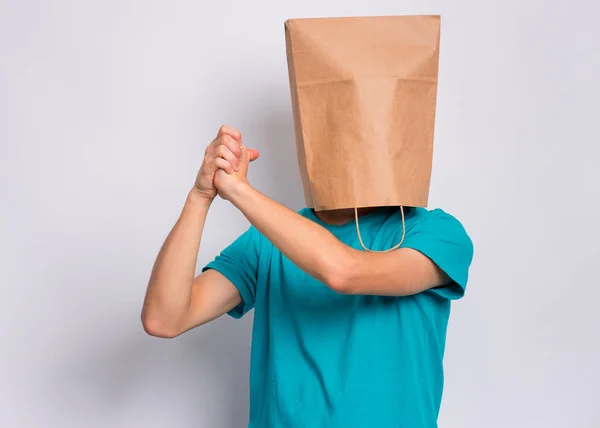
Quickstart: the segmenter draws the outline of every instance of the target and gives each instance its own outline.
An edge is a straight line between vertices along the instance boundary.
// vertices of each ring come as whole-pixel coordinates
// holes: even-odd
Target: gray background
[[[282,22],[290,17],[441,13],[443,27],[436,139],[430,206],[444,208],[463,221],[475,243],[476,253],[466,297],[453,307],[445,362],[447,375],[440,422],[441,428],[598,427],[599,342],[598,227],[600,55],[599,5],[591,0],[415,1],[216,1],[39,1],[0,2],[0,171],[1,175],[0,270],[1,285],[0,418],[1,427],[242,427],[247,423],[249,346],[252,316],[237,322],[225,317],[171,341],[145,336],[139,318],[144,291],[156,253],[178,215],[199,166],[204,148],[223,122],[241,128],[247,145],[261,149],[262,159],[252,166],[250,180],[259,190],[295,209],[303,204],[296,164]],[[199,268],[248,226],[243,216],[221,199],[211,209],[199,258]]]

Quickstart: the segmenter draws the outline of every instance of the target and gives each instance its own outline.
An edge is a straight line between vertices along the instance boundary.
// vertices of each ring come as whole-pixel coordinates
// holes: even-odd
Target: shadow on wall
[[[271,179],[264,182],[261,190],[270,197],[292,209],[297,210],[304,206],[304,199],[298,166],[294,133],[294,128],[291,107],[286,104],[284,107],[267,110],[265,115],[259,121],[258,126],[265,132],[261,154],[261,158],[257,161],[262,163]]]
[[[71,337],[69,341],[70,349],[61,349],[59,360],[51,363],[40,388],[49,413],[45,415],[51,426],[72,427],[110,427],[153,426],[194,427],[203,426],[233,428],[246,427],[248,420],[249,341],[252,323],[250,314],[241,322],[225,317],[171,340],[152,338],[143,332],[138,316],[140,308],[136,307],[132,312],[127,309],[126,321],[121,323],[112,316],[107,321],[92,319],[85,337]],[[257,97],[251,96],[259,107],[245,115],[246,127],[261,152],[261,157],[250,177],[259,189],[277,201],[295,210],[304,206],[303,194],[298,170],[292,116],[287,92],[282,90],[260,91]],[[147,276],[146,271],[138,277]]]
[[[249,168],[249,180],[260,191],[290,208],[296,210],[304,206],[304,199],[297,161],[293,119],[289,87],[287,83],[287,73],[284,81],[276,83],[264,80],[265,73],[248,76],[246,81],[234,81],[229,85],[217,88],[211,88],[215,95],[227,99],[243,99],[243,102],[233,104],[217,114],[221,118],[225,117],[226,123],[239,128],[244,136],[244,143],[249,147],[257,148],[260,152],[260,158]]]
[[[242,133],[246,146],[259,149],[261,156],[249,169],[249,181],[265,194],[292,209],[297,210],[305,206],[297,160],[291,99],[285,57],[283,56],[283,67],[278,68],[272,79],[264,78],[274,73],[274,69],[265,66],[228,76],[227,84],[203,86],[197,95],[198,104],[194,105],[189,120],[197,120],[199,109],[209,112],[201,126],[203,135],[212,137],[217,131],[218,126],[225,124],[238,128]],[[213,74],[206,74],[205,79],[212,82],[224,82],[221,70],[215,70]],[[234,102],[213,103],[213,99],[222,100],[234,100]]]

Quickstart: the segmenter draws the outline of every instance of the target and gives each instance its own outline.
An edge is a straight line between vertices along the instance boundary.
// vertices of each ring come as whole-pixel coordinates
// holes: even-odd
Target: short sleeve
[[[227,313],[234,318],[240,318],[254,307],[258,277],[259,262],[261,247],[261,235],[252,225],[250,228],[227,247],[211,262],[202,269],[203,272],[209,269],[213,269],[219,272],[227,278],[238,290],[242,298],[242,302]]]
[[[469,270],[473,257],[473,243],[462,224],[455,218],[439,209],[427,211],[423,218],[418,220],[407,236],[402,246],[417,250],[429,258],[443,271],[447,274],[451,281],[449,284],[431,289],[430,291],[443,298],[454,300],[464,296],[468,279]]]

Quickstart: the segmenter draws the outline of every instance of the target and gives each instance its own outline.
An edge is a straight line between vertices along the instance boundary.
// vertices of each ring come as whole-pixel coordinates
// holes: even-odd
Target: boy
[[[172,338],[227,313],[238,319],[254,307],[250,384],[250,427],[324,427],[425,428],[436,427],[443,386],[442,361],[451,300],[463,297],[473,253],[472,243],[461,224],[453,217],[438,209],[385,207],[359,209],[356,224],[354,209],[315,211],[306,207],[297,214],[255,190],[246,179],[248,164],[258,158],[258,151],[244,148],[240,131],[224,125],[208,148],[196,180],[178,220],[158,255],[148,286],[142,314],[143,327],[150,335]],[[237,207],[253,225],[194,278],[196,261],[207,212],[217,194]],[[398,250],[384,252],[400,240],[402,244]],[[361,251],[363,245],[374,251]]]

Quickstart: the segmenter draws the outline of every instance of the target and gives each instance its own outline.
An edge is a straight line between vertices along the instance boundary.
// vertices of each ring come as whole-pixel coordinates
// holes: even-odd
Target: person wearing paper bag
[[[430,175],[439,43],[439,16],[356,18],[289,20],[285,26],[298,157],[307,207],[295,213],[253,188],[247,179],[248,166],[259,157],[257,150],[246,148],[239,130],[224,125],[206,151],[205,158],[180,217],[159,254],[152,273],[142,313],[143,326],[151,336],[174,337],[227,313],[238,319],[254,308],[250,386],[250,427],[436,427],[443,386],[443,355],[451,301],[464,296],[474,247],[461,222],[443,211],[426,209]],[[238,208],[251,223],[250,228],[195,276],[195,263],[206,216],[217,193]],[[390,47],[403,55],[390,60]]]

